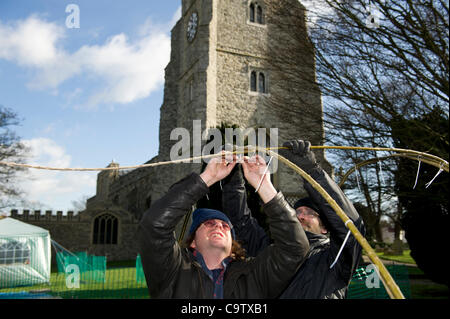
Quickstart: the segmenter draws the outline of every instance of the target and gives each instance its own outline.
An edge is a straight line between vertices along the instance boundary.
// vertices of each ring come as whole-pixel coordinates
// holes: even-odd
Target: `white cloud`
[[[31,169],[20,174],[20,187],[25,191],[27,201],[32,202],[38,202],[43,204],[47,207],[56,210],[66,210],[71,208],[71,202],[79,199],[84,195],[95,196],[96,178],[96,172],[81,172],[54,171]],[[62,168],[70,167],[71,163],[71,157],[65,150],[65,149],[52,140],[47,138],[36,138],[29,140],[24,140],[23,143],[30,148],[30,157],[29,164]]]
[[[85,46],[78,50],[73,56],[74,60],[89,70],[95,75],[100,76],[106,84],[102,91],[92,96],[90,100],[91,104],[95,104],[101,102],[107,102],[128,103],[138,99],[146,97],[151,92],[157,89],[164,81],[164,68],[168,62],[170,50],[170,42],[167,36],[161,33],[156,33],[142,38],[137,43],[131,43],[125,34],[120,34],[115,36],[110,39],[102,46]]]
[[[70,156],[66,154],[63,148],[58,145],[53,141],[47,138],[36,138],[24,141],[24,144],[31,149],[31,157],[34,163],[44,163],[47,165],[57,167],[64,167],[69,165],[71,160]]]
[[[0,23],[0,59],[5,59],[34,71],[34,77],[28,84],[29,88],[55,92],[62,83],[77,76],[83,76],[87,85],[93,81],[101,84],[88,92],[89,97],[82,95],[85,100],[84,104],[90,106],[96,106],[103,103],[129,103],[148,96],[162,85],[164,80],[164,69],[170,59],[170,38],[165,30],[168,26],[153,25],[148,19],[140,29],[138,38],[132,41],[123,33],[112,36],[102,44],[94,45],[86,45],[71,53],[61,47],[61,41],[65,36],[65,29],[54,23],[45,21],[34,15],[24,20],[19,20],[7,25]]]
[[[0,43],[3,43],[0,47],[0,58],[6,59],[17,63],[22,66],[43,67],[50,64],[57,58],[58,52],[56,45],[57,41],[61,39],[64,34],[64,30],[55,24],[49,23],[40,19],[37,15],[33,15],[25,20],[20,20],[10,25],[3,25],[0,20]]]

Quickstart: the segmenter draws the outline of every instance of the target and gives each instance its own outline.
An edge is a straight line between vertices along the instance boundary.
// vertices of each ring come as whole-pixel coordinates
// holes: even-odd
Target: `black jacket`
[[[332,208],[326,201],[309,183],[305,183],[305,187],[310,197],[320,209],[320,215],[329,233],[329,237],[306,232],[310,245],[310,249],[306,258],[287,288],[279,297],[289,299],[325,299],[329,298],[338,299],[345,298],[348,285],[361,257],[362,248],[351,233],[342,252],[336,264],[330,269],[340,249],[348,230]],[[223,212],[228,215],[235,228],[236,235],[241,241],[249,256],[257,256],[270,242],[270,238],[252,216],[246,204],[246,192],[242,172],[236,167],[227,180],[223,183],[222,200]],[[324,188],[343,210],[364,236],[365,230],[362,220],[351,203],[332,179],[320,168],[316,168],[310,175]]]
[[[138,233],[138,246],[149,291],[152,298],[213,298],[213,283],[197,262],[189,249],[180,247],[175,237],[174,231],[177,224],[199,199],[207,193],[209,189],[198,174],[193,173],[172,186],[164,196],[155,202],[145,214],[139,226]],[[249,258],[243,261],[232,261],[226,269],[224,277],[224,298],[274,298],[285,289],[301,264],[309,248],[308,240],[300,224],[295,216],[295,212],[284,199],[283,194],[279,193],[271,201],[264,205],[263,210],[267,215],[273,237],[274,244],[267,247],[255,258]]]

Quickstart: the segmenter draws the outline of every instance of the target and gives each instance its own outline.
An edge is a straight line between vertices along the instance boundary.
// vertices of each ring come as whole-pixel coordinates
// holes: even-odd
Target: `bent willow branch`
[[[267,153],[279,160],[299,174],[317,190],[331,206],[362,247],[366,252],[371,260],[376,266],[379,275],[390,297],[397,299],[404,299],[403,294],[384,265],[380,260],[373,249],[365,238],[359,231],[345,213],[328,193],[309,175],[300,168],[276,152],[273,152],[279,149],[285,149],[285,147],[264,148],[252,146],[247,147],[231,152],[225,152],[229,154],[243,154],[257,151]],[[358,164],[344,175],[339,185],[341,186],[350,174],[360,167],[392,157],[400,156],[419,161],[435,166],[444,171],[449,172],[449,166],[448,162],[436,156],[429,154],[411,150],[392,148],[377,148],[363,147],[341,146],[312,146],[311,149],[335,149],[394,152],[396,153],[390,155],[365,161]],[[102,168],[61,168],[0,161],[0,165],[11,167],[47,170],[68,171],[94,171],[117,170],[133,169],[166,165],[180,163],[188,163],[192,161],[222,156],[222,154],[214,154],[175,160],[131,166],[118,166]],[[187,219],[185,219],[182,232],[186,229]],[[179,238],[184,238],[182,233]]]

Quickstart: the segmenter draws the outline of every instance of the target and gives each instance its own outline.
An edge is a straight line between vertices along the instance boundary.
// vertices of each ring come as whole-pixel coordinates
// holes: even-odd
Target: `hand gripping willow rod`
[[[375,268],[387,292],[391,299],[405,299],[403,294],[384,265],[380,260],[373,249],[362,234],[361,234],[352,221],[339,206],[331,196],[308,174],[296,165],[277,153],[273,152],[272,149],[286,149],[285,147],[269,148],[264,148],[256,146],[249,146],[242,150],[231,152],[224,152],[227,154],[241,154],[251,151],[249,150],[256,151],[265,152],[281,161],[300,175],[316,189],[332,207],[348,229],[350,230],[356,239],[368,255],[371,260],[377,267]],[[186,218],[182,232],[183,234],[186,227]],[[320,146],[310,148],[326,148]],[[216,154],[212,156],[219,156],[222,154]],[[180,239],[184,236],[181,233]]]
[[[352,221],[339,206],[335,201],[312,177],[297,166],[282,156],[272,151],[268,150],[268,153],[272,156],[274,156],[299,174],[317,190],[332,207],[348,229],[350,230],[355,238],[366,252],[371,260],[377,267],[380,277],[391,299],[405,299],[405,298],[400,289],[384,265],[380,260],[373,249],[362,234],[361,234]]]
[[[271,150],[284,149],[288,147],[281,147],[265,148],[254,146],[249,146],[241,150],[225,153],[230,154],[243,154],[250,151],[257,151],[268,153],[281,161],[300,175],[318,191],[331,206],[353,235],[358,242],[366,252],[371,260],[377,267],[375,268],[390,298],[395,299],[405,299],[403,294],[384,265],[380,260],[375,252],[365,238],[359,231],[350,219],[334,200],[312,177],[297,166],[282,156]],[[437,167],[448,172],[449,168],[448,162],[436,156],[416,151],[403,149],[391,148],[354,147],[348,146],[311,146],[311,149],[337,149],[358,150],[391,151],[399,153],[388,156],[377,160],[384,159],[391,156],[401,156],[418,160]],[[202,158],[210,158],[222,155],[220,154],[202,156]],[[183,225],[183,232],[187,225]],[[182,238],[183,234],[179,237]]]
[[[228,154],[243,154],[249,151],[250,149],[268,153],[280,160],[295,171],[311,184],[324,198],[332,207],[366,252],[373,263],[377,266],[376,269],[390,297],[398,299],[404,299],[403,294],[389,273],[372,248],[353,223],[329,194],[310,176],[300,168],[282,156],[272,151],[278,149],[287,149],[287,147],[280,147],[266,148],[250,146],[242,150],[231,152],[225,152]],[[311,146],[311,149],[329,149],[362,150],[387,151],[399,153],[382,158],[367,161],[359,164],[361,166],[372,162],[394,156],[402,156],[424,162],[437,167],[443,171],[449,172],[449,166],[448,162],[436,156],[416,151],[404,149],[390,148],[360,147],[346,146]],[[211,158],[223,155],[221,154],[215,154],[213,155],[199,156],[186,159],[173,160],[162,162],[131,166],[99,168],[61,168],[6,162],[0,161],[0,165],[23,168],[30,168],[47,170],[70,171],[92,171],[115,170],[132,169],[165,165],[179,163],[187,163],[193,160]],[[187,219],[185,219],[180,239],[182,238],[187,225]],[[351,169],[345,176],[340,185],[351,172]]]

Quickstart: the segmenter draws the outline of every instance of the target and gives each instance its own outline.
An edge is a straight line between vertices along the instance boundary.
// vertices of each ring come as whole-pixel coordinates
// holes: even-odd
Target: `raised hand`
[[[266,169],[267,167],[266,163],[262,157],[258,155],[253,156],[249,158],[250,157],[244,156],[242,164],[244,175],[247,180],[258,192],[260,196],[264,203],[266,203],[272,199],[276,195],[276,191],[271,182],[270,177],[270,172]]]
[[[236,159],[236,155],[226,154],[226,151],[221,151],[222,156],[215,157],[211,159],[205,169],[200,175],[200,176],[207,185],[208,187],[212,185],[216,182],[221,180],[230,174],[236,164],[237,160]]]
[[[309,141],[299,140],[292,140],[284,143],[283,146],[289,149],[280,149],[279,154],[286,158],[304,170],[309,173],[313,170],[318,167],[318,164],[315,157],[314,153],[310,150],[311,144]]]

